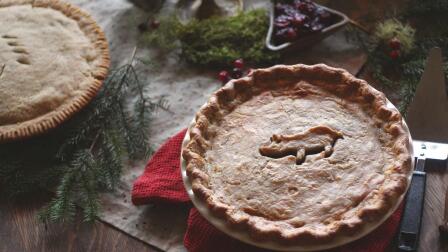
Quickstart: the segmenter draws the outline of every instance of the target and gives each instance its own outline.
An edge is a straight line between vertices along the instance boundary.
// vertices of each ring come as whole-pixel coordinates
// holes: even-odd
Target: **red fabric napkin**
[[[180,170],[180,158],[181,146],[186,130],[183,130],[176,135],[168,140],[154,155],[147,165],[143,174],[135,181],[132,193],[132,200],[135,205],[140,205],[157,202],[174,203],[186,203],[190,202],[182,181]],[[258,252],[269,251],[246,244],[230,237],[218,230],[204,219],[197,210],[196,208],[192,207],[189,214],[186,233],[184,237],[184,246],[191,252],[223,251],[242,252]],[[384,223],[374,231],[361,239],[341,247],[331,250],[331,252],[382,252],[389,246],[398,228],[403,208],[401,205],[398,210]]]

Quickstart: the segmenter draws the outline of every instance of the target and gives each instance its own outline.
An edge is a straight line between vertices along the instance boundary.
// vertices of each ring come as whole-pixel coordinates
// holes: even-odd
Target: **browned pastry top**
[[[5,25],[0,25],[0,142],[25,137],[43,132],[58,125],[84,106],[95,96],[107,73],[109,61],[108,45],[102,32],[91,17],[76,7],[58,0],[0,0],[0,23]]]
[[[255,71],[248,77],[231,82],[213,95],[209,101],[197,114],[196,121],[190,129],[190,141],[182,153],[187,162],[187,172],[192,182],[194,192],[219,216],[226,219],[235,226],[245,228],[253,235],[261,239],[274,239],[302,244],[326,241],[337,235],[360,227],[367,222],[377,220],[393,206],[406,189],[411,162],[408,143],[408,133],[404,131],[400,114],[393,108],[388,107],[384,95],[345,71],[321,65],[310,66],[297,65],[293,66],[279,66]]]

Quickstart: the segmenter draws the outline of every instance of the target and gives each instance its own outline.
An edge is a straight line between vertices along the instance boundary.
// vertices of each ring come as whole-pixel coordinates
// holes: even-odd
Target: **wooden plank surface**
[[[35,195],[26,199],[27,203],[12,203],[3,198],[0,198],[0,251],[4,252],[27,251],[42,251],[49,252],[54,251],[60,252],[79,251],[86,252],[90,251],[101,252],[143,251],[152,252],[157,252],[158,250],[131,237],[101,222],[97,221],[91,224],[82,222],[82,216],[77,215],[74,222],[70,224],[52,224],[46,225],[38,220],[36,217],[37,210],[49,200],[49,195]]]
[[[82,223],[82,216],[77,216],[73,224],[52,224],[47,226],[36,219],[37,210],[48,201],[49,195],[37,195],[33,197],[29,197],[26,204],[12,204],[0,197],[0,251],[120,251],[160,251],[152,247],[128,236],[110,226],[98,221],[92,224]],[[433,165],[428,171],[426,196],[421,239],[419,251],[428,252],[448,251],[448,242],[440,240],[437,228],[443,217],[445,193],[448,185],[447,168]],[[346,12],[353,18],[362,17],[372,9],[366,7],[367,1],[359,0],[346,1],[341,0],[331,1],[323,0],[319,2],[330,4],[332,7]],[[396,90],[383,90],[392,101],[396,100]],[[377,11],[379,6],[388,6],[390,1],[381,0],[369,5],[375,5]],[[389,251],[397,251],[396,246],[392,245]],[[369,78],[365,74],[363,78]],[[374,86],[380,87],[373,82]]]
[[[448,166],[446,165],[432,163],[428,161],[430,166],[427,170],[427,179],[425,201],[422,226],[419,249],[420,252],[425,252],[448,251],[448,239],[441,239],[439,233],[438,226],[442,223],[444,216],[445,195],[448,187]]]

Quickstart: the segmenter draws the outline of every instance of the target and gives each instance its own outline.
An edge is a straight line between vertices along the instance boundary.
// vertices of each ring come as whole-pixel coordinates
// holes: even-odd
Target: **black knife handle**
[[[418,245],[421,222],[423,211],[425,191],[426,178],[426,174],[424,171],[425,159],[418,159],[417,162],[416,168],[413,174],[412,179],[406,200],[403,216],[401,221],[399,237],[398,238],[398,247],[400,251],[417,251]]]

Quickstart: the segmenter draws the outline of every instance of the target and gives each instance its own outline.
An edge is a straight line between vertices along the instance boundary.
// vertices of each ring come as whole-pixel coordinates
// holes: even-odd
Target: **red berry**
[[[226,83],[229,79],[229,73],[226,71],[224,70],[220,72],[218,76],[219,80],[223,83]]]
[[[286,20],[282,20],[278,19],[274,22],[275,27],[280,28],[284,28],[288,26],[289,26],[290,22]]]
[[[392,50],[389,54],[389,55],[392,59],[396,59],[400,56],[400,52],[397,50]]]
[[[238,59],[236,60],[235,60],[233,64],[235,68],[243,69],[242,68],[244,67],[244,63],[243,59]]]
[[[285,36],[289,41],[292,41],[296,39],[297,38],[297,34],[295,30],[291,28],[289,28],[286,33]]]
[[[160,21],[156,20],[153,20],[151,23],[151,28],[156,29],[160,26]]]
[[[394,50],[399,50],[401,46],[401,43],[399,39],[398,38],[394,38],[390,40],[389,43],[390,48]]]
[[[301,26],[305,21],[306,17],[307,16],[297,13],[293,15],[291,19],[291,23],[295,26],[297,27]]]

